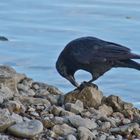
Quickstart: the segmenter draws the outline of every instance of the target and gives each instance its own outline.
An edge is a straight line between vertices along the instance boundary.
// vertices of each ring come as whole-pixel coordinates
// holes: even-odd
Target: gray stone
[[[84,110],[83,106],[83,102],[82,102],[79,100],[78,100],[74,103],[76,104],[70,103],[66,103],[65,105],[65,109],[76,114],[82,113],[81,112]]]
[[[61,124],[63,125],[55,125],[52,130],[54,131],[52,132],[54,132],[58,135],[63,136],[67,136],[69,134],[74,134],[76,131],[76,129],[71,127],[70,126],[66,124]]]
[[[130,133],[135,129],[139,129],[139,124],[135,123],[131,123],[129,124],[128,124],[114,128],[111,128],[110,131],[111,133],[116,134],[124,135],[125,133],[125,135]]]
[[[87,118],[83,118],[77,115],[73,115],[75,116],[70,116],[66,117],[66,118],[71,125],[77,128],[81,126],[85,127],[89,129],[93,129],[97,127],[97,125],[94,120],[91,120]]]
[[[67,136],[66,139],[67,140],[77,140],[75,136],[71,134]]]
[[[84,127],[79,127],[78,130],[78,136],[80,140],[92,140],[96,138],[94,134],[88,129]]]
[[[8,110],[9,109],[0,109],[0,132],[3,132],[5,130],[14,123],[14,120],[12,120],[10,113]]]
[[[107,136],[103,134],[99,136],[98,135],[97,140],[106,140]]]
[[[109,130],[111,126],[111,123],[109,122],[103,122],[100,127],[99,129],[105,132]]]
[[[116,138],[118,140],[123,140],[123,137],[121,135],[117,135]]]
[[[23,118],[19,115],[13,112],[11,115],[11,119],[15,122],[18,123],[23,122]]]
[[[107,140],[116,140],[115,137],[116,136],[111,135],[107,137]]]
[[[64,118],[60,117],[56,117],[58,116],[54,117],[54,123],[57,124],[63,124],[64,122]]]
[[[77,101],[75,100],[79,100],[82,101],[85,108],[91,107],[95,107],[96,108],[101,105],[101,101],[103,96],[101,92],[92,86],[88,86],[84,87],[82,90],[78,90],[78,89],[68,93],[68,94],[65,95],[65,100],[64,98],[65,103],[74,103]]]
[[[30,97],[22,96],[24,97],[20,97],[19,99],[21,102],[22,103],[26,106],[33,105],[39,105],[37,104],[42,105],[47,105],[45,106],[50,107],[51,106],[50,102],[46,99],[38,98]]]
[[[9,140],[9,136],[0,134],[0,140]]]
[[[14,125],[12,125],[12,126],[8,128],[8,131],[12,134],[19,137],[26,138],[31,138],[40,133],[43,131],[43,126],[41,122],[37,120],[30,120],[32,121],[18,123]]]
[[[7,87],[2,84],[0,86],[0,103],[2,104],[4,101],[5,100],[11,99],[13,97],[14,93]]]

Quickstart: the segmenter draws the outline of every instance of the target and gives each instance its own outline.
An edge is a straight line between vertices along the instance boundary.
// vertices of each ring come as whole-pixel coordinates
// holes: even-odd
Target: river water
[[[57,57],[67,43],[76,38],[84,36],[94,36],[106,40],[122,44],[132,49],[133,52],[140,54],[140,1],[138,0],[90,0],[73,0],[69,1],[63,0],[15,0],[0,0],[0,34],[9,38],[9,42],[0,42],[0,64],[4,64],[12,66],[19,72],[24,73],[33,79],[57,86],[58,88],[66,93],[74,88],[72,85],[58,74],[55,68],[55,64]],[[95,82],[104,93],[106,95],[114,94],[121,96],[125,101],[133,102],[136,106],[140,107],[140,72],[136,70],[124,68],[126,69],[116,68],[118,69],[113,69],[100,78]],[[77,71],[76,76],[79,82],[90,79],[90,75],[83,71]]]

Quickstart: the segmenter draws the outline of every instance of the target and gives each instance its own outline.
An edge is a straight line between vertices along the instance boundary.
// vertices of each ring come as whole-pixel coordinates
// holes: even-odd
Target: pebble
[[[71,134],[69,135],[67,135],[66,140],[77,140],[75,136]]]
[[[32,121],[18,123],[9,127],[8,130],[10,133],[16,136],[24,138],[31,138],[40,133],[43,131],[43,126],[41,122],[37,120],[30,120]]]
[[[96,138],[94,134],[88,129],[84,127],[79,127],[78,130],[78,136],[80,140],[91,140]]]
[[[76,104],[70,103],[66,103],[65,105],[65,109],[76,114],[77,114],[81,113],[84,109],[83,104],[84,103],[79,100],[78,100],[74,103]]]
[[[52,130],[57,134],[61,136],[65,136],[69,134],[74,134],[76,131],[76,129],[72,127],[70,127],[70,126],[66,124],[61,124],[63,125],[55,125]]]
[[[75,116],[69,116],[65,118],[67,118],[69,123],[73,125],[73,126],[77,128],[81,126],[85,127],[89,129],[95,129],[97,127],[97,123],[96,125],[95,121],[91,120],[87,118],[83,118],[78,115],[73,115]]]

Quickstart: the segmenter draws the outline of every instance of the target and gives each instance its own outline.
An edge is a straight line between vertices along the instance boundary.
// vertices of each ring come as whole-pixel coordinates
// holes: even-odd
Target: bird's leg
[[[79,87],[79,85],[76,81],[74,77],[75,76],[70,75],[65,78],[68,79],[75,87]]]

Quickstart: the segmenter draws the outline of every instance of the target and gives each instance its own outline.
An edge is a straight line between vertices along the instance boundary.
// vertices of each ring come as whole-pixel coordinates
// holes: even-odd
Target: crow
[[[79,85],[76,81],[74,77],[75,72],[78,70],[84,70],[92,74],[92,79],[87,82],[91,83],[97,79],[112,68],[124,67],[125,68],[132,68],[138,70],[140,70],[140,64],[132,60],[133,59],[140,59],[140,55],[138,55],[133,53],[132,54],[130,49],[122,45],[111,42],[106,41],[95,37],[89,37],[82,37],[69,42],[60,54],[57,60],[56,64],[56,68],[60,75],[70,81],[74,86],[79,87]]]

